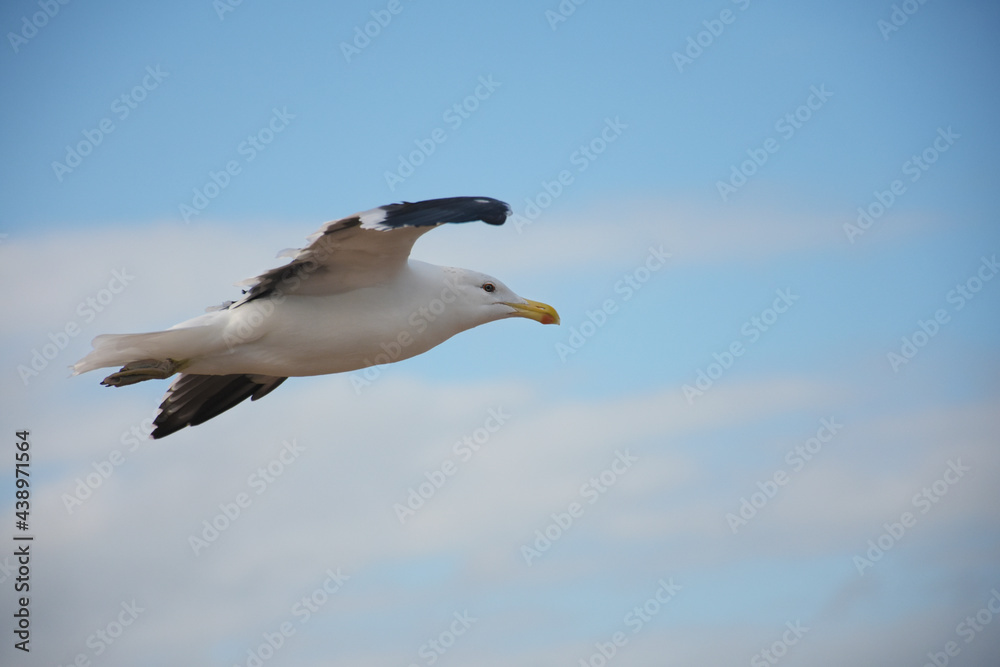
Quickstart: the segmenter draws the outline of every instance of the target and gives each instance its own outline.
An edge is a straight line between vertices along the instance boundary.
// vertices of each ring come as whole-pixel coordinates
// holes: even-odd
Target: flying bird
[[[309,376],[354,371],[377,363],[394,362],[421,354],[464,330],[508,317],[523,317],[545,324],[559,324],[559,316],[552,306],[522,298],[497,279],[474,270],[434,265],[408,258],[413,244],[422,234],[443,224],[480,221],[501,226],[512,212],[506,202],[484,197],[458,197],[390,204],[327,223],[311,236],[305,248],[280,253],[292,261],[244,282],[243,296],[163,331],[135,334],[106,334],[95,337],[92,352],[71,367],[74,375],[104,367],[122,366],[102,381],[105,386],[118,387],[179,374],[171,385],[153,422],[152,438],[162,438],[188,426],[199,425],[244,401],[261,399],[291,376]]]

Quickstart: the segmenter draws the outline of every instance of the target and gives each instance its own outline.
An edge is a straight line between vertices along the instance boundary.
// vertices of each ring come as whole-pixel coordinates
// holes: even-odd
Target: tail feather
[[[153,422],[154,429],[151,435],[155,439],[167,436],[187,426],[198,425],[228,410],[246,399],[257,400],[274,390],[288,378],[257,375],[205,375],[181,374],[170,387]]]
[[[164,359],[185,360],[212,352],[217,348],[224,349],[225,345],[221,335],[222,328],[213,322],[198,326],[179,327],[161,331],[135,334],[105,334],[95,337],[92,342],[93,350],[86,356],[71,367],[74,375],[100,368],[126,365],[131,362],[147,359]]]

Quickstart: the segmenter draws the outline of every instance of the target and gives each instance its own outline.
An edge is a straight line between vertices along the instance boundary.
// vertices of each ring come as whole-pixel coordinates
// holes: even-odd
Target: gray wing
[[[502,201],[485,197],[455,197],[421,201],[390,204],[327,223],[307,240],[311,243],[303,249],[287,251],[281,255],[292,257],[290,262],[241,284],[249,286],[240,300],[223,304],[222,308],[234,308],[258,298],[279,294],[295,293],[301,295],[334,294],[385,282],[404,267],[414,242],[424,233],[442,224],[481,221],[494,225],[501,225],[511,213],[510,207]]]

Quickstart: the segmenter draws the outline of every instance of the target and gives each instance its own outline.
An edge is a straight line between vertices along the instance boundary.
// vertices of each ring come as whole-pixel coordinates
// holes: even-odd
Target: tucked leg
[[[166,379],[179,370],[179,363],[169,359],[163,360],[147,359],[127,363],[117,372],[110,375],[100,383],[105,386],[124,386],[152,379]]]

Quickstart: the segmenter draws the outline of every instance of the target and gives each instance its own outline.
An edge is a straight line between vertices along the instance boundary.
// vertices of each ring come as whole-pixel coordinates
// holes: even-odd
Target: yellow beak
[[[552,306],[539,302],[528,300],[524,303],[513,303],[505,302],[505,304],[515,310],[514,316],[523,317],[537,321],[543,324],[560,324],[560,319],[558,313]]]

